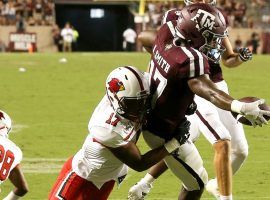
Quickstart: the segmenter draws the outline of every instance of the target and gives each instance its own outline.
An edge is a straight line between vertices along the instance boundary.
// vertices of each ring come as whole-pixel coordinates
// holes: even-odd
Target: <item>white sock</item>
[[[12,191],[2,200],[16,200],[20,199],[20,196],[18,196]]]
[[[228,196],[224,196],[220,195],[220,200],[233,200],[232,195]]]
[[[143,179],[140,180],[144,182],[146,183],[151,184],[155,181],[155,179],[151,174],[147,173]]]

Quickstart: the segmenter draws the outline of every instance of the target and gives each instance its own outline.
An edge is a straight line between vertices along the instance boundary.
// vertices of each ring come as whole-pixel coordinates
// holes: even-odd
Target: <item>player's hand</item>
[[[259,105],[263,104],[266,101],[263,99],[262,99],[249,103],[243,103],[241,110],[240,109],[241,113],[245,116],[245,118],[249,120],[253,126],[254,127],[258,126],[256,125],[262,126],[263,124],[267,124],[267,120],[265,119],[263,115],[265,115],[270,116],[270,111],[263,110],[259,108]]]
[[[147,183],[142,180],[141,180],[130,188],[128,194],[128,200],[144,200],[147,195],[150,191],[153,186],[151,184]]]
[[[252,52],[248,49],[250,48],[244,47],[242,48],[240,48],[238,49],[239,57],[243,62],[245,62],[252,59]]]
[[[173,137],[176,138],[180,145],[184,144],[189,138],[190,135],[189,130],[190,132],[190,127],[191,123],[185,118],[183,122],[180,125],[177,130],[177,134]]]
[[[183,145],[189,138],[190,134],[189,132],[191,123],[185,118],[181,124],[179,126],[176,131],[176,133],[171,140],[165,143],[164,146],[167,151],[171,154],[175,154],[173,153],[177,152],[181,145]]]
[[[197,105],[194,100],[189,106],[185,114],[188,115],[192,115],[196,112],[197,108]]]

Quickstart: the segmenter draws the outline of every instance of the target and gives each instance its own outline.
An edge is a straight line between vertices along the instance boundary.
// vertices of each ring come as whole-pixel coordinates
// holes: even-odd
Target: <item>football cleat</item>
[[[145,199],[147,195],[150,191],[153,186],[151,184],[141,181],[135,184],[135,185],[131,187],[128,193],[128,200],[143,200]]]
[[[210,193],[212,195],[218,200],[220,200],[220,194],[218,188],[217,179],[211,179],[211,181],[210,179],[206,185],[206,191]]]

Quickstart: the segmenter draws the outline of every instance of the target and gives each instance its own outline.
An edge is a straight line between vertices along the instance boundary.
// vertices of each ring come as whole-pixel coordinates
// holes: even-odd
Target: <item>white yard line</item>
[[[59,173],[60,169],[62,168],[63,164],[68,158],[26,158],[28,157],[24,158],[22,164],[24,173],[39,174],[50,174]],[[252,197],[252,199],[261,200],[270,200],[270,196],[266,196],[262,197]],[[251,200],[250,197],[238,197],[234,196],[235,199],[240,200]],[[127,178],[129,178],[132,174],[137,172],[130,170],[128,175]],[[164,198],[152,198],[154,199],[149,198],[149,200],[164,200]],[[202,200],[213,200],[213,198],[202,198]],[[256,163],[263,162],[261,161],[250,161],[248,162]],[[175,200],[175,198],[166,198],[166,200]],[[110,199],[113,200],[127,200],[118,198],[120,199],[113,198],[115,199]]]

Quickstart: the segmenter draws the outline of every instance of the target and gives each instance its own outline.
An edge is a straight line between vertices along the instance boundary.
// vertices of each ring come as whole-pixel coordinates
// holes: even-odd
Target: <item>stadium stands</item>
[[[1,1],[0,2],[0,25],[14,25],[20,21],[23,20],[26,24],[30,26],[41,25],[52,25],[54,21],[54,5],[53,0],[3,0]]]
[[[51,41],[44,46],[53,45],[53,40],[57,47],[53,48],[61,50],[61,38],[59,38],[59,34],[65,22],[59,21],[59,16],[57,19],[56,11],[57,5],[67,5],[71,4],[82,5],[87,5],[91,4],[102,5],[104,4],[113,6],[118,5],[123,5],[128,7],[130,12],[132,13],[136,23],[136,18],[139,12],[140,4],[139,0],[134,1],[116,0],[57,0],[0,0],[0,25],[2,30],[0,30],[1,44],[8,46],[8,37],[5,33],[4,27],[16,27],[11,30],[13,31],[22,32],[30,30],[30,27],[36,27],[47,26],[50,30]],[[230,31],[230,36],[233,44],[240,34],[244,46],[253,32],[259,33],[259,39],[264,40],[266,45],[262,44],[260,48],[264,48],[263,52],[269,52],[267,42],[270,41],[269,37],[270,27],[270,0],[218,0],[218,7],[222,8],[227,15],[230,27],[234,29],[250,28],[250,34],[241,34],[241,32],[237,31],[238,35],[233,33],[234,30]],[[138,34],[143,29],[155,29],[160,25],[161,19],[164,12],[172,8],[181,8],[184,6],[184,2],[179,0],[169,0],[165,1],[151,0],[146,0],[145,9],[145,20],[142,27],[136,26]],[[39,49],[40,44],[37,44],[39,52]],[[76,26],[73,21],[72,25]],[[0,48],[4,49],[8,50],[8,48]],[[39,35],[36,36],[40,39]],[[80,51],[83,48],[79,48]]]

